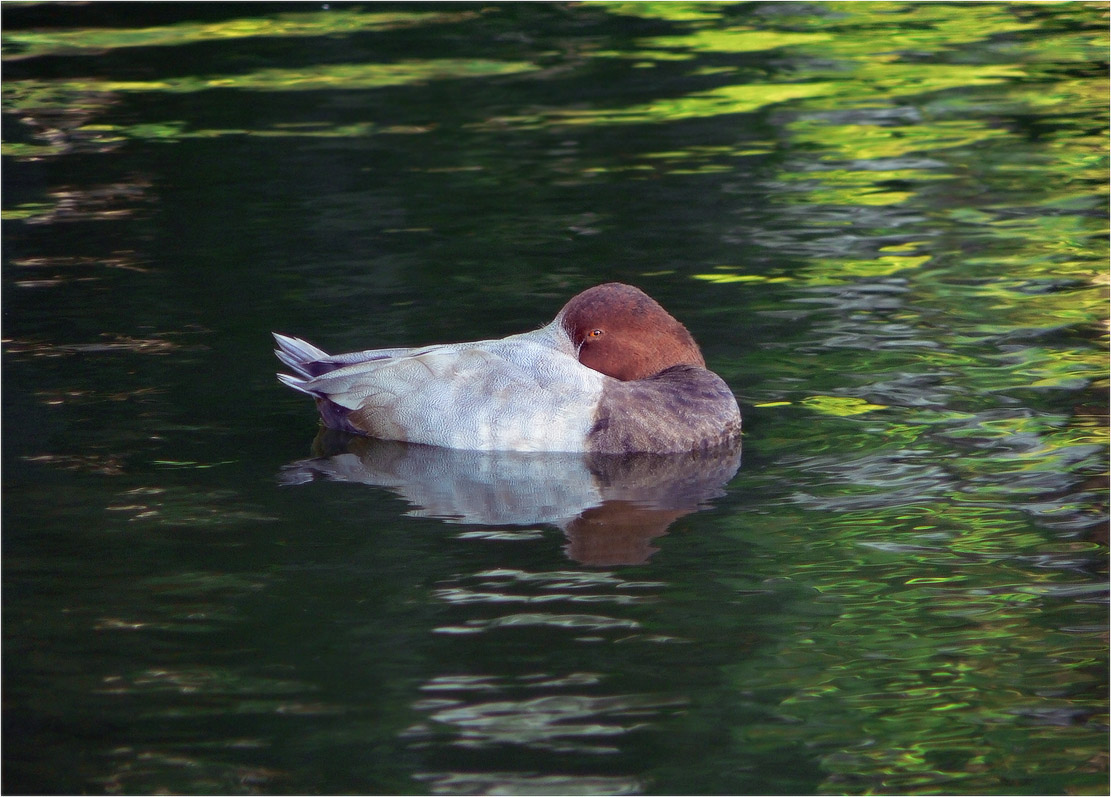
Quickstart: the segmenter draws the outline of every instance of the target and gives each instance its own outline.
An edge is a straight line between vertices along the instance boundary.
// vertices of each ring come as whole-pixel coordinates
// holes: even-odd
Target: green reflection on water
[[[802,741],[835,746],[843,733],[851,732],[858,743],[825,756],[822,763],[830,775],[819,791],[826,793],[1005,793],[1012,778],[1031,769],[1026,756],[1037,756],[1036,769],[1051,781],[1067,772],[1084,794],[1098,785],[1102,766],[1093,749],[1083,777],[1070,767],[1069,736],[1083,749],[1085,735],[1101,721],[1098,715],[1075,715],[1074,695],[1100,688],[1102,670],[1077,630],[1052,627],[1050,610],[1074,588],[1058,584],[1056,573],[1030,571],[1014,558],[1017,550],[1036,551],[1044,543],[1011,508],[935,504],[929,506],[849,512],[825,520],[837,544],[810,548],[815,557],[798,567],[792,578],[816,587],[825,601],[838,607],[838,616],[821,635],[802,625],[774,654],[775,666],[739,664],[730,668],[740,689],[755,696],[775,694],[786,680],[793,685],[791,696],[777,702],[785,723],[760,725],[738,731],[745,743],[783,746]],[[1010,560],[1013,582],[1000,584],[995,571]],[[1097,594],[1103,585],[1079,584],[1075,588]],[[799,527],[813,527],[814,520],[799,516]],[[891,544],[901,530],[907,543]],[[1028,620],[1044,613],[1045,624]]]

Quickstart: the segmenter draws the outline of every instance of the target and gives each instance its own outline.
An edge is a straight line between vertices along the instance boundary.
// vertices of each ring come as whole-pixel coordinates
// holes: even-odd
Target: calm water
[[[3,6],[3,522],[3,790],[8,793],[1107,794],[1107,4],[174,4],[11,4]],[[269,331],[301,335],[333,351],[498,336],[541,325],[576,291],[612,278],[639,284],[687,323],[738,396],[747,422],[744,449],[707,461],[485,456],[319,438],[312,404],[276,383]]]

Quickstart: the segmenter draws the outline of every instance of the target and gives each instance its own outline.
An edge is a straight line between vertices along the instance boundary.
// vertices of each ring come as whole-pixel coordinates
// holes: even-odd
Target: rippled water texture
[[[1107,3],[194,4],[4,4],[3,12],[3,789],[6,793],[869,794],[1107,794]],[[299,335],[333,351],[499,336],[539,327],[575,292],[605,279],[638,283],[687,324],[743,405],[744,447],[701,459],[479,455],[319,436],[312,404],[275,382],[270,330]]]

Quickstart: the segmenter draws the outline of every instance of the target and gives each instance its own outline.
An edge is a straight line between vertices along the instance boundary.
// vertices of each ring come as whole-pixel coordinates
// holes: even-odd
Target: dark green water
[[[3,5],[3,789],[6,793],[1107,794],[1107,4],[777,3],[730,4],[8,4]],[[497,336],[538,327],[579,289],[613,278],[641,285],[688,325],[740,399],[747,427],[741,463],[616,463],[595,474],[577,459],[424,457],[377,445],[313,464],[314,408],[276,382],[269,331],[282,330],[336,351]]]

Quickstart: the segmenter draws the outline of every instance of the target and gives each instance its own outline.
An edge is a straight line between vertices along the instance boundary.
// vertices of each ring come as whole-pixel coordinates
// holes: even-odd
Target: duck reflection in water
[[[582,565],[603,566],[643,564],[656,552],[650,541],[666,533],[675,520],[706,507],[711,499],[724,495],[724,488],[741,466],[740,440],[717,448],[678,454],[611,455],[582,453],[498,452],[460,450],[368,438],[325,429],[313,441],[314,458],[294,462],[282,469],[281,482],[291,486],[319,479],[367,484],[391,489],[413,507],[407,514],[459,524],[520,527],[548,524],[560,528],[567,537],[566,554]]]

